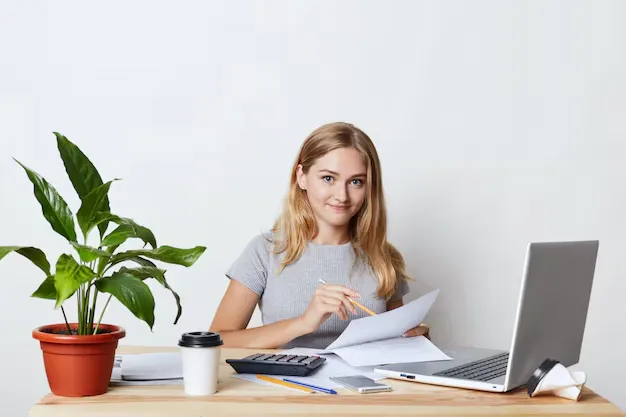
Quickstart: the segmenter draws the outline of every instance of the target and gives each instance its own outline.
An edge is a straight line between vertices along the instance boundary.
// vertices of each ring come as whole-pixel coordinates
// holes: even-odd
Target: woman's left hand
[[[403,337],[407,337],[424,336],[430,340],[429,330],[430,330],[429,326],[423,323],[418,326],[405,332],[402,336]]]

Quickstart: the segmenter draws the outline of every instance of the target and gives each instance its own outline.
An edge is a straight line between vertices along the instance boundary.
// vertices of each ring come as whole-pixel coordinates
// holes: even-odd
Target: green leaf
[[[90,262],[101,257],[107,257],[107,258],[111,255],[106,251],[77,243],[72,241],[71,245],[75,248],[79,255],[81,260],[84,262]]]
[[[121,219],[117,216],[107,211],[99,211],[94,214],[92,219],[92,223],[93,227],[98,226],[101,231],[100,238],[102,238],[106,230],[106,226],[103,230],[100,226],[104,223],[108,224],[110,220],[116,222]]]
[[[55,309],[61,306],[63,302],[74,294],[79,289],[81,285],[90,281],[96,277],[96,275],[89,267],[79,265],[72,256],[64,254],[59,257],[56,266],[56,272],[54,282],[57,293]]]
[[[6,256],[9,253],[14,251],[27,258],[43,271],[47,276],[50,275],[50,265],[44,253],[40,249],[32,247],[10,246],[0,246],[0,260]]]
[[[54,187],[38,174],[25,166],[20,162],[15,160],[25,171],[29,179],[33,183],[34,189],[34,193],[42,208],[43,215],[55,231],[64,237],[69,241],[76,241],[76,235],[73,215],[64,199],[58,193]]]
[[[161,246],[161,247],[154,249],[131,250],[114,255],[111,259],[112,262],[116,262],[136,256],[143,256],[160,261],[168,263],[182,265],[188,267],[194,264],[197,260],[205,251],[207,247],[199,246],[189,249],[182,249],[169,246]]]
[[[115,257],[111,259],[110,266],[113,266],[119,263],[126,261],[132,261],[138,264],[143,266],[156,267],[156,265],[152,262],[146,259],[142,258],[141,257],[132,255],[133,256],[121,257],[115,259]]]
[[[55,300],[57,296],[57,292],[55,286],[55,279],[54,275],[49,275],[43,282],[39,287],[31,296],[32,297]]]
[[[80,208],[77,213],[77,220],[85,238],[95,226],[95,220],[101,220],[96,214],[100,212],[99,207],[107,196],[111,183],[119,179],[114,179],[96,188],[84,197]]]
[[[166,270],[160,269],[155,267],[147,266],[142,267],[134,268],[121,267],[118,272],[123,273],[127,273],[131,274],[140,279],[153,278],[157,279],[162,285],[165,279],[164,276]]]
[[[105,237],[101,244],[101,245],[105,247],[117,245],[121,245],[123,243],[129,238],[140,238],[144,243],[149,244],[154,248],[157,246],[156,239],[151,230],[134,222],[132,219],[124,218],[119,218],[113,221],[121,225]]]
[[[121,273],[127,273],[131,274],[140,279],[144,280],[148,278],[154,278],[162,285],[171,292],[175,299],[177,306],[177,314],[173,324],[177,324],[178,321],[182,313],[182,308],[180,300],[180,296],[170,287],[166,280],[165,275],[166,270],[161,269],[153,267],[149,267],[129,268],[123,267],[118,271]]]
[[[143,281],[129,273],[116,272],[112,276],[97,280],[95,284],[99,291],[111,294],[119,300],[123,304],[138,318],[146,322],[152,331],[154,323],[154,312],[155,304],[154,299],[149,287]]]
[[[59,152],[69,178],[81,201],[92,191],[103,184],[102,178],[92,163],[80,149],[63,135],[53,131],[57,139],[57,143]],[[109,201],[106,195],[97,208],[100,211],[109,211]],[[107,221],[98,224],[100,231],[100,236],[103,236],[107,228]]]
[[[119,226],[106,236],[104,238],[101,243],[102,248],[103,247],[118,246],[125,242],[132,234],[132,229],[127,226]]]
[[[168,285],[167,281],[164,280],[163,284],[165,288],[169,290],[171,292],[175,299],[177,306],[177,314],[173,323],[175,325],[178,321],[182,313],[182,306],[180,300],[180,296]]]

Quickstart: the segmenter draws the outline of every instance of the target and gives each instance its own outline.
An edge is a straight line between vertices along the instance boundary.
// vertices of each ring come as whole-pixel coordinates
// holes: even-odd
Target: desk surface
[[[265,386],[230,377],[235,372],[223,361],[228,358],[238,358],[262,350],[222,349],[222,361],[220,368],[219,392],[209,397],[186,397],[182,385],[168,386],[135,386],[113,387],[106,394],[92,397],[74,398],[59,397],[49,394],[42,398],[30,411],[31,417],[118,416],[149,416],[153,417],[166,416],[218,416],[222,415],[261,416],[296,415],[300,417],[313,415],[344,416],[416,415],[425,416],[505,415],[514,416],[544,415],[548,416],[581,415],[624,416],[618,407],[586,388],[582,397],[578,402],[550,396],[530,398],[522,389],[509,393],[491,393],[442,387],[390,379],[384,381],[393,387],[393,392],[370,394],[359,394],[343,389],[339,389],[339,395],[324,395],[301,393],[278,387]],[[167,351],[175,351],[175,347],[124,347],[119,348],[118,352],[122,354]]]

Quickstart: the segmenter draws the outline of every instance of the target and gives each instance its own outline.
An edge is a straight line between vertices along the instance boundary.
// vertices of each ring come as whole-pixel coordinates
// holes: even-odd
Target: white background
[[[175,345],[180,332],[207,328],[228,281],[223,274],[251,237],[270,226],[280,208],[291,165],[301,142],[317,125],[336,120],[352,121],[373,137],[381,156],[389,214],[389,236],[405,256],[411,274],[416,278],[407,302],[435,287],[442,290],[429,319],[436,344],[462,343],[508,349],[527,242],[537,240],[599,239],[601,243],[581,360],[577,368],[587,370],[590,387],[626,409],[626,395],[621,378],[626,371],[625,241],[626,85],[626,5],[619,1],[508,2],[327,1],[207,2],[23,2],[2,0],[0,6],[0,245],[34,245],[45,250],[51,262],[72,249],[45,222],[29,181],[12,156],[36,170],[57,188],[76,213],[80,205],[58,155],[53,131],[59,131],[80,146],[106,179],[123,178],[110,188],[112,211],[152,228],[160,244],[187,247],[206,245],[209,249],[193,268],[168,267],[170,284],[180,293],[185,311],[177,327],[172,325],[176,307],[169,293],[153,285],[157,306],[154,332],[113,301],[104,319],[128,329],[123,344]],[[28,408],[48,391],[38,343],[30,337],[33,327],[63,319],[50,301],[28,298],[44,277],[27,259],[12,253],[0,262],[0,394],[5,415],[26,415]],[[74,316],[73,298],[66,305]]]

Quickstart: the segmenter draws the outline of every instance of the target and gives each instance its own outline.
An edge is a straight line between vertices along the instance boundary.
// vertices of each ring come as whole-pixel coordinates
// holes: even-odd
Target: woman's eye
[[[323,179],[325,182],[330,182],[332,181],[332,177],[330,176],[324,176]]]
[[[362,185],[362,181],[359,179],[354,179],[352,182],[354,186],[360,187]]]

